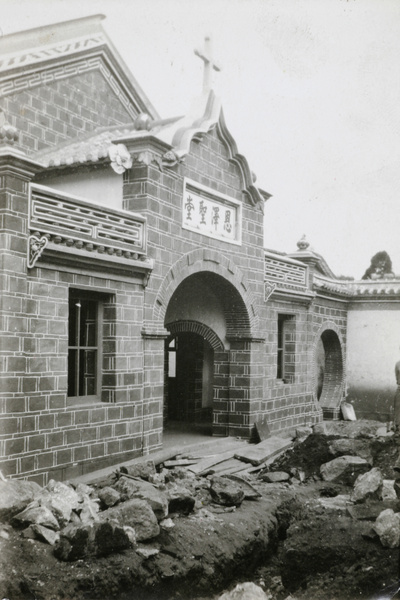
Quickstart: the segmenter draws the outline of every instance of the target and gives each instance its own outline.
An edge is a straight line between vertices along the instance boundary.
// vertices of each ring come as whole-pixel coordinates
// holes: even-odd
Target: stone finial
[[[212,79],[213,71],[221,72],[221,67],[215,60],[213,57],[212,48],[212,42],[210,37],[205,37],[204,49],[195,49],[194,51],[195,55],[199,57],[203,61],[204,65],[203,78],[203,92],[209,92],[212,88]]]
[[[0,110],[0,144],[11,145],[18,141],[19,135],[17,129],[8,123],[4,112]]]
[[[306,235],[304,234],[301,239],[297,242],[298,251],[304,251],[308,249],[310,245],[306,238]]]
[[[153,122],[152,118],[146,113],[140,113],[136,118],[134,122],[134,129],[137,130],[150,130],[152,126]]]

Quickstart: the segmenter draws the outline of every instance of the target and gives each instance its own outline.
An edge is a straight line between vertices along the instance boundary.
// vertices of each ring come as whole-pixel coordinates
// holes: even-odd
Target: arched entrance
[[[343,399],[343,384],[344,378],[342,348],[338,335],[333,329],[325,329],[320,335],[317,341],[314,360],[315,372],[314,393],[323,411],[324,418],[337,418],[339,415],[341,402]]]
[[[167,306],[164,325],[170,334],[165,343],[164,416],[166,424],[172,421],[187,425],[187,429],[198,428],[222,435],[229,435],[230,419],[231,415],[229,397],[236,378],[232,377],[230,364],[232,343],[236,345],[235,357],[241,358],[242,345],[247,343],[249,332],[249,319],[245,304],[236,288],[222,277],[212,272],[204,271],[190,275],[179,284],[172,295]],[[248,351],[245,360],[236,370],[239,378],[240,368],[244,373],[250,356]],[[238,343],[237,339],[240,332],[247,341]],[[241,386],[245,385],[245,379],[241,378]],[[241,419],[236,415],[237,423]]]

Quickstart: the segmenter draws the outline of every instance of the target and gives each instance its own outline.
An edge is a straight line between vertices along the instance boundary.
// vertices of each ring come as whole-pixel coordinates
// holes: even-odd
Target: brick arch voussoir
[[[312,353],[313,360],[312,381],[312,389],[315,390],[317,381],[316,356],[317,346],[318,342],[322,337],[324,333],[333,332],[336,336],[338,343],[330,347],[329,366],[328,374],[325,374],[326,379],[323,386],[323,393],[320,399],[321,406],[327,407],[327,398],[329,398],[329,408],[338,408],[343,398],[343,394],[345,379],[345,366],[344,341],[339,328],[335,323],[331,321],[324,322],[316,333],[313,344]]]
[[[203,249],[197,249],[181,257],[170,269],[164,279],[155,300],[154,313],[154,321],[161,327],[163,327],[167,308],[170,300],[173,294],[180,284],[188,277],[197,273],[208,271],[220,276],[231,284],[237,291],[242,300],[246,310],[249,323],[249,335],[257,337],[259,325],[259,317],[254,296],[242,271],[228,258],[215,250],[205,248]]]
[[[224,345],[219,337],[211,328],[204,324],[196,321],[184,320],[186,321],[179,321],[168,324],[165,326],[169,331],[171,335],[170,337],[174,337],[180,333],[194,333],[200,336],[209,342],[214,351],[224,350]]]

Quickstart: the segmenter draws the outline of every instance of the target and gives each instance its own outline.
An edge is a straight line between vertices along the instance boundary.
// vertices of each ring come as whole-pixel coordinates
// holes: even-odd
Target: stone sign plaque
[[[227,196],[220,194],[209,188],[190,180],[185,179],[185,183],[183,199],[182,212],[183,216],[182,223],[183,228],[211,237],[231,243],[241,245],[241,203]]]

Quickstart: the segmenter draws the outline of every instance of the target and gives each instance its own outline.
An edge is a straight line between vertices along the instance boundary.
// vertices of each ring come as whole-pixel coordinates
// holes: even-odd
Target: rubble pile
[[[51,481],[43,488],[34,483],[14,480],[0,481],[0,550],[6,554],[9,539],[32,544],[51,566],[52,587],[48,595],[39,589],[35,577],[24,574],[24,582],[3,577],[0,581],[0,597],[24,598],[53,599],[69,597],[57,585],[73,586],[74,599],[112,597],[129,599],[140,589],[142,598],[220,598],[218,592],[231,582],[232,588],[221,597],[242,600],[252,593],[273,600],[301,598],[335,599],[369,598],[371,593],[391,584],[397,577],[397,556],[400,543],[400,474],[396,468],[399,451],[397,436],[375,423],[338,421],[299,430],[293,440],[280,438],[254,445],[233,444],[232,451],[209,457],[181,455],[157,465],[150,459],[121,466],[104,479],[90,484]],[[76,564],[74,577],[56,582],[57,568],[63,573],[63,564]]]

